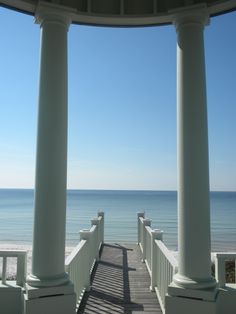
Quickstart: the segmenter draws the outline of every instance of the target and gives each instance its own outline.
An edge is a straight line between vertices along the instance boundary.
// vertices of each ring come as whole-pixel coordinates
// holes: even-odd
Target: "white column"
[[[209,19],[207,11],[204,6],[199,8],[189,8],[176,14],[174,18],[177,34],[177,112],[178,186],[178,222],[179,232],[178,236],[179,248],[179,269],[174,278],[175,285],[185,288],[198,289],[214,287],[216,284],[211,275],[211,267],[210,220],[209,187],[208,152],[207,104],[206,97],[205,63],[204,50],[204,40],[203,36],[204,28]]]
[[[66,196],[67,168],[67,34],[70,20],[63,11],[41,7],[36,14],[36,22],[40,24],[41,30],[40,78],[39,83],[38,133],[37,140],[36,180],[35,187],[35,206],[34,229],[32,260],[32,272],[27,281],[30,286],[37,287],[46,287],[62,285],[69,281],[68,276],[65,272],[64,264],[65,250]]]

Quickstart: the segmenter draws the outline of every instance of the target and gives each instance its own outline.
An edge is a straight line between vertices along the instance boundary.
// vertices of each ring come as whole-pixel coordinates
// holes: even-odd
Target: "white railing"
[[[138,243],[140,247],[142,254],[142,261],[146,263],[147,268],[151,278],[150,290],[156,291],[157,296],[162,309],[163,313],[165,312],[165,297],[167,293],[168,287],[173,280],[173,276],[177,271],[178,262],[173,255],[164,244],[162,241],[163,235],[163,231],[156,229],[151,228],[151,219],[145,219],[144,213],[138,213]]]
[[[215,260],[215,277],[218,283],[219,287],[224,287],[226,283],[226,262],[229,261],[234,261],[235,265],[235,284],[236,282],[236,255],[235,251],[234,253],[226,252],[228,253],[216,253],[214,254]],[[236,284],[235,287],[236,289]]]
[[[154,279],[153,277],[152,285],[155,289],[156,292],[163,312],[164,312],[165,306],[165,297],[167,293],[168,289],[168,287],[171,283],[173,281],[173,277],[174,275],[177,271],[178,267],[178,263],[174,256],[173,255],[164,244],[161,240],[155,240],[154,248],[154,262],[156,266],[155,274],[153,274]]]
[[[16,285],[23,287],[24,284],[26,279],[26,270],[27,262],[26,264],[27,256],[27,252],[23,250],[11,251],[0,250],[0,258],[2,258],[2,270],[1,283],[6,286],[7,280],[7,266],[8,258],[16,258],[16,275],[15,273],[16,281]]]
[[[83,296],[84,292],[90,290],[90,279],[92,271],[96,261],[99,259],[99,252],[104,241],[104,213],[99,211],[98,218],[91,219],[92,227],[88,230],[80,230],[80,241],[76,248],[72,252],[67,258],[65,263],[66,271],[68,272],[70,279],[74,285],[76,296],[77,294],[77,305],[79,305]]]

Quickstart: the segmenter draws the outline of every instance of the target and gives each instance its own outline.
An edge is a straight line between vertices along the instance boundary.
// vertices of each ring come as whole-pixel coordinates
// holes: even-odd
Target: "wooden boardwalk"
[[[150,278],[147,270],[145,264],[141,262],[141,254],[137,245],[104,244],[102,249],[101,256],[95,267],[92,278],[91,291],[85,293],[83,300],[77,313],[80,314],[133,314],[138,313],[161,314],[162,312],[155,293],[150,291]]]

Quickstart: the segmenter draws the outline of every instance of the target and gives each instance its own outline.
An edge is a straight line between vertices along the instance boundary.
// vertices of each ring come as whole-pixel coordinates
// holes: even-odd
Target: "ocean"
[[[151,219],[153,228],[164,230],[164,243],[172,250],[178,250],[177,237],[177,193],[173,191],[115,191],[93,190],[68,190],[67,197],[66,246],[71,247],[75,246],[79,240],[79,230],[89,228],[91,224],[90,220],[97,216],[98,209],[105,211],[105,241],[117,243],[133,242],[137,242],[137,212],[141,211],[145,211],[145,217]],[[0,189],[0,244],[7,244],[32,245],[33,216],[33,202],[34,194],[33,190],[19,189]],[[211,192],[210,196],[211,204],[211,229],[212,251],[236,251],[236,192]]]

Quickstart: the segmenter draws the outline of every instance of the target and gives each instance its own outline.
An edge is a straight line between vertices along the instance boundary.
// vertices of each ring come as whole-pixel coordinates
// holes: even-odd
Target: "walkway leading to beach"
[[[109,244],[104,244],[101,253],[101,258],[97,263],[93,272],[90,292],[86,292],[77,314],[129,314],[141,313],[158,314],[162,312],[156,296],[155,292],[150,292],[150,278],[147,270],[145,264],[141,262],[141,254],[138,246],[133,244],[129,245]]]

